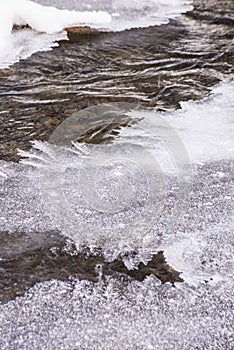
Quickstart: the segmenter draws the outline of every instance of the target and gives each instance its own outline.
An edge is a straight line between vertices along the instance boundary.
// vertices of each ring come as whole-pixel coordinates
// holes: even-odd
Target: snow
[[[0,69],[5,68],[22,58],[24,59],[36,52],[48,50],[58,45],[55,41],[67,38],[64,28],[77,25],[88,25],[92,27],[101,28],[111,21],[111,17],[107,12],[101,11],[77,11],[61,10],[54,7],[43,6],[34,2],[25,0],[0,0]],[[35,31],[24,30],[10,34],[14,25],[28,25]]]

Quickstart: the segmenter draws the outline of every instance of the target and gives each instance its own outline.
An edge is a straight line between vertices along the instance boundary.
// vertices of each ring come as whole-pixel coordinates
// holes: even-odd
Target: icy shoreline
[[[56,41],[67,38],[64,28],[75,26],[86,25],[96,29],[104,29],[110,31],[121,31],[127,29],[139,27],[146,27],[152,25],[159,25],[163,23],[167,23],[170,18],[174,18],[187,11],[192,9],[191,1],[177,0],[176,4],[171,1],[168,4],[163,1],[147,3],[148,10],[144,13],[145,4],[138,5],[136,13],[134,9],[137,5],[137,1],[120,3],[113,3],[112,7],[104,2],[106,10],[101,10],[95,6],[96,4],[84,7],[82,2],[80,3],[67,4],[70,10],[66,9],[66,3],[63,2],[63,9],[59,9],[51,6],[56,6],[56,2],[46,2],[46,6],[41,5],[40,1],[36,2],[25,0],[0,0],[0,69],[6,68],[21,59],[24,59],[39,51],[47,51],[58,45]],[[18,31],[10,35],[13,25],[29,25],[34,31],[30,30]]]

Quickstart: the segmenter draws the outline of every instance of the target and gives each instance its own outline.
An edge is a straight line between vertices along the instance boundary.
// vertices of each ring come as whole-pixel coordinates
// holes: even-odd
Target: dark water
[[[208,95],[215,84],[231,76],[234,68],[234,5],[233,1],[203,1],[194,1],[195,9],[168,24],[144,29],[137,29],[115,33],[70,34],[70,42],[61,42],[59,47],[50,52],[36,53],[31,57],[0,72],[0,159],[8,161],[18,161],[17,148],[28,150],[33,140],[47,140],[58,125],[74,112],[89,106],[105,102],[129,102],[149,107],[161,111],[178,108],[180,101],[200,99]],[[30,234],[23,232],[16,232],[10,237],[7,232],[1,234],[0,247],[5,254],[4,263],[0,268],[0,281],[3,292],[2,300],[7,301],[39,281],[55,278],[67,279],[71,274],[83,273],[84,279],[89,273],[89,279],[97,278],[97,274],[94,270],[94,264],[103,262],[101,258],[95,258],[87,268],[84,256],[74,258],[69,252],[63,251],[65,240],[57,235],[40,233]],[[119,261],[112,271],[128,274]],[[201,180],[208,169],[205,169],[197,180],[198,191],[202,187]],[[23,251],[18,250],[16,256],[14,255],[13,240],[17,248],[24,247]],[[165,264],[163,272],[171,273],[169,266]],[[92,123],[87,119],[87,130],[92,129]],[[51,252],[51,247],[57,247],[57,252]],[[79,264],[83,266],[83,270],[78,268]],[[86,141],[89,135],[80,141]],[[162,256],[160,263],[164,264]],[[139,279],[140,276],[130,276]],[[167,275],[168,280],[172,277]]]
[[[166,110],[179,107],[179,102],[191,99],[200,99],[209,94],[210,89],[213,85],[229,76],[233,73],[234,53],[233,1],[194,1],[195,9],[168,24],[144,29],[137,29],[116,33],[98,33],[87,35],[70,35],[70,42],[64,42],[57,48],[49,52],[37,53],[31,57],[0,72],[0,159],[18,161],[17,148],[28,149],[32,140],[47,140],[55,128],[67,117],[73,112],[88,106],[109,101],[133,102],[159,110]]]

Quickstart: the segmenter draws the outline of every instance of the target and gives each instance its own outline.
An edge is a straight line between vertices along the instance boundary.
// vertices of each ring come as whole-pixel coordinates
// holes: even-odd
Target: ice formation
[[[107,26],[108,29],[114,31],[124,30],[133,28],[146,27],[153,25],[159,25],[168,22],[170,18],[175,18],[192,9],[192,1],[188,0],[111,0],[113,1],[105,0],[98,1],[94,0],[89,0],[88,2],[81,0],[40,0],[35,1],[44,5],[57,6],[64,9],[89,10],[102,10],[107,12],[112,15],[112,21]]]
[[[132,283],[127,287],[123,287],[115,281],[109,281],[107,285],[94,286],[89,282],[80,282],[75,280],[71,282],[52,281],[39,284],[33,288],[23,297],[10,302],[0,307],[1,317],[1,325],[4,336],[0,340],[1,350],[28,349],[37,350],[39,343],[41,348],[54,350],[61,349],[78,349],[153,350],[157,349],[168,350],[190,350],[201,349],[214,350],[218,349],[233,350],[233,291],[231,285],[227,283],[219,283],[215,287],[201,283],[196,289],[185,284],[174,288],[167,284],[162,287],[156,279],[150,278],[142,283]]]

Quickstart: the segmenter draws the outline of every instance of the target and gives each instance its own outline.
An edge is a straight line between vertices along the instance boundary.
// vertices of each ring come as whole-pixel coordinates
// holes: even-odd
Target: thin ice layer
[[[19,31],[14,31],[11,36],[6,42],[4,50],[0,50],[0,69],[6,68],[22,59],[25,59],[29,57],[33,54],[39,51],[47,51],[51,50],[58,45],[57,40],[66,40],[67,36],[64,32],[53,34],[39,33],[26,28]]]
[[[190,161],[195,163],[215,160],[228,159],[233,159],[234,151],[234,143],[233,139],[234,127],[233,123],[234,107],[233,97],[234,91],[234,81],[230,80],[217,85],[213,90],[210,96],[200,101],[196,101],[180,102],[181,109],[169,112],[163,113],[148,111],[134,111],[127,113],[131,117],[140,118],[143,120],[134,128],[121,129],[120,136],[121,140],[134,140],[135,143],[143,145],[151,150],[165,171],[171,171],[173,168],[170,159],[173,155],[167,156],[160,145],[156,148],[153,147],[153,140],[156,138],[166,143],[172,148],[177,145],[174,142],[180,140],[184,145]],[[176,134],[178,139],[174,138]],[[174,129],[174,133],[170,132]]]

